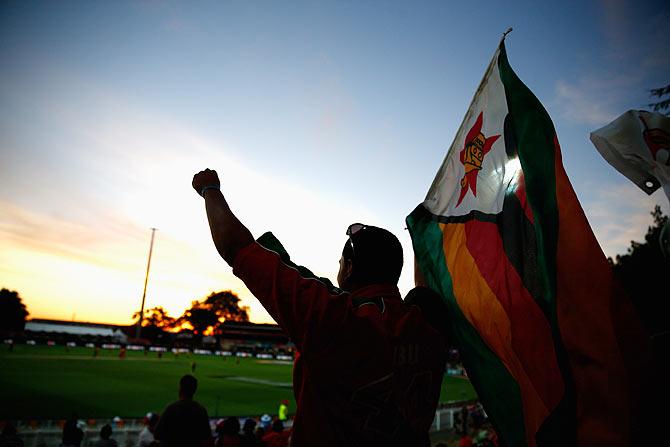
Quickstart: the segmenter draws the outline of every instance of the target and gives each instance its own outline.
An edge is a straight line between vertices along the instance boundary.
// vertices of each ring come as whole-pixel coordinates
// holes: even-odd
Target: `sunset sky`
[[[157,228],[146,307],[163,306],[176,317],[192,302],[216,290],[233,289],[251,309],[252,321],[272,321],[216,252],[210,238],[202,200],[189,186],[194,173],[207,167],[217,170],[232,208],[257,237],[268,229],[280,238],[295,261],[334,281],[347,226],[354,221],[386,227],[402,240],[407,261],[400,284],[402,293],[412,288],[411,243],[403,219],[423,199],[465,113],[503,31],[514,26],[506,42],[510,64],[550,112],[562,147],[565,167],[606,256],[624,252],[632,239],[642,240],[655,203],[668,212],[668,200],[660,191],[648,197],[601,159],[587,135],[631,108],[645,108],[650,101],[648,89],[670,83],[670,2],[596,1],[553,2],[348,1],[330,2],[12,1],[0,2],[0,286],[18,291],[32,317],[128,324],[141,301],[151,227]]]

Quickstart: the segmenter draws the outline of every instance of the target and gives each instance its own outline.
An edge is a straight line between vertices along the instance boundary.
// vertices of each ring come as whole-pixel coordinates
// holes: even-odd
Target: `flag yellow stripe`
[[[528,446],[532,447],[536,446],[534,435],[539,429],[549,412],[527,374],[513,348],[510,321],[501,304],[482,276],[474,259],[466,247],[466,236],[464,224],[440,224],[443,235],[443,250],[448,269],[452,278],[455,299],[467,319],[494,353],[498,356],[520,387]]]

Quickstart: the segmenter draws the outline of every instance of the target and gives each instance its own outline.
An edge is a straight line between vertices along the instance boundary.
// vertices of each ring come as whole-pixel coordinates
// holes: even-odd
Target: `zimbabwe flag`
[[[630,445],[634,442],[641,378],[637,370],[646,367],[647,339],[640,329],[631,304],[613,281],[612,271],[592,232],[563,167],[555,129],[542,104],[511,70],[502,41],[484,76],[467,113],[423,203],[406,218],[417,261],[428,285],[440,293],[447,304],[455,341],[469,375],[492,422],[508,446],[607,446]]]

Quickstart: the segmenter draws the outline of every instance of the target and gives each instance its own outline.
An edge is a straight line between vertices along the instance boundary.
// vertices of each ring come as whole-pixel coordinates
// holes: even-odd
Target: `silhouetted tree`
[[[26,318],[29,314],[19,296],[18,292],[2,288],[0,291],[0,332],[4,333],[19,332],[24,330]]]
[[[143,327],[150,326],[154,326],[158,328],[164,329],[168,329],[172,328],[175,324],[176,319],[169,316],[168,312],[161,306],[158,306],[153,308],[145,310],[144,313],[144,317],[142,325]],[[132,318],[136,321],[139,317],[139,311],[133,314]]]
[[[216,327],[218,323],[218,319],[216,313],[212,310],[203,306],[201,302],[194,301],[191,308],[185,311],[184,315],[180,319],[185,322],[188,322],[193,328],[193,333],[196,335],[201,335],[210,327]]]
[[[663,226],[667,223],[669,218],[665,216],[658,205],[651,212],[653,219],[653,226],[648,227],[644,242],[631,241],[631,245],[625,255],[617,255],[614,260],[609,259],[616,275],[632,300],[644,324],[652,335],[669,331],[670,299],[670,259],[663,256],[659,239]]]
[[[186,310],[182,316],[177,321],[177,323],[189,323],[193,328],[194,334],[201,335],[210,327],[214,328],[214,333],[220,333],[222,323],[227,320],[234,321],[248,321],[248,306],[240,306],[240,299],[233,291],[222,291],[212,293],[202,301],[193,301],[191,308]]]
[[[219,319],[234,321],[248,321],[248,306],[240,306],[240,299],[233,291],[227,290],[229,291],[214,292],[207,297],[204,302],[205,306],[214,311]]]
[[[670,83],[668,86],[652,89],[650,91],[650,96],[659,98],[659,100],[648,105],[653,111],[662,113],[666,112],[670,110],[670,98],[666,98],[670,94]],[[666,97],[665,99],[662,98]]]
[[[165,341],[169,336],[166,331],[175,327],[176,325],[176,319],[169,316],[166,310],[159,306],[144,311],[144,316],[142,324],[141,338],[150,340],[153,343]],[[132,318],[136,323],[139,317],[139,311],[133,314]],[[134,324],[131,328],[132,337],[134,335]]]

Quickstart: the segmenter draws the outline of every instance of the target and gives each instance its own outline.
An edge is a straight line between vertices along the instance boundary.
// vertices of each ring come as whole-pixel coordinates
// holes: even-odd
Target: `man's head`
[[[112,428],[108,423],[101,428],[100,433],[100,438],[104,440],[106,440],[110,438],[112,433]]]
[[[151,412],[146,415],[145,419],[145,423],[149,428],[151,431],[155,427],[158,422],[160,417],[158,413],[153,413]]]
[[[180,398],[185,399],[192,399],[197,389],[197,379],[193,376],[189,374],[183,376],[180,380],[179,385],[179,394]]]
[[[349,238],[344,246],[340,263],[340,267],[337,278],[340,288],[350,291],[367,285],[380,283],[397,284],[403,265],[403,254],[401,244],[393,234],[382,228],[360,224],[352,224],[347,231]]]

